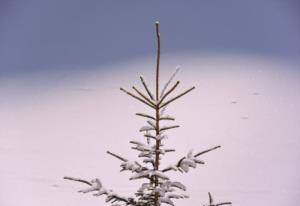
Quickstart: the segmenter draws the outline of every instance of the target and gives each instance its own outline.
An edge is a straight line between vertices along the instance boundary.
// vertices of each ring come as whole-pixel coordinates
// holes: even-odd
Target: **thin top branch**
[[[159,98],[159,73],[160,57],[160,36],[159,27],[159,23],[160,22],[156,21],[155,26],[156,26],[156,30],[157,44],[157,54],[156,71],[156,100],[160,99]]]

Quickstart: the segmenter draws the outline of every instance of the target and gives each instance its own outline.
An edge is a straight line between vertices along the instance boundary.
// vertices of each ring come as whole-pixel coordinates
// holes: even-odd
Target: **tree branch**
[[[163,88],[160,95],[161,99],[164,94],[168,86],[176,75],[180,69],[180,68],[181,67],[177,66],[175,71],[171,76]]]
[[[159,24],[158,20],[155,24],[156,28],[157,44],[157,52],[156,69],[156,100],[158,100],[159,96],[159,73],[160,57],[160,33],[159,28]]]
[[[152,139],[156,140],[156,137],[150,134],[145,134],[144,137],[152,138]]]
[[[155,106],[155,103],[148,98],[141,92],[135,87],[133,86],[132,88],[142,97],[150,104],[153,106]]]
[[[222,146],[215,146],[215,147],[208,149],[198,153],[192,157],[196,157],[195,158],[203,154],[207,153],[216,149],[220,148]],[[176,165],[173,165],[177,168],[179,168],[183,160],[185,160],[186,157],[182,157],[178,162]],[[169,167],[167,168],[162,170],[162,172],[166,172],[175,169],[171,167]],[[197,163],[200,164],[204,164],[204,161],[203,163],[199,162]]]
[[[81,179],[71,177],[65,176],[64,179],[71,180],[71,181],[75,181],[79,182],[84,183],[90,186],[93,184],[89,182],[89,181]]]
[[[175,118],[171,117],[161,117],[160,120],[173,120],[174,122]]]
[[[224,202],[216,204],[216,206],[227,205],[231,205],[233,203],[229,202]]]
[[[208,149],[198,153],[195,155],[193,156],[196,157],[197,157],[203,154],[207,153],[216,149],[220,148],[222,146],[218,145],[220,146],[216,146],[212,148]]]
[[[167,130],[180,127],[179,125],[175,125],[173,126],[169,126],[161,127],[159,131],[161,132]]]
[[[145,89],[151,100],[154,100],[152,93],[151,94],[150,90],[147,85],[145,80],[144,80],[143,76],[140,76],[140,79]]]
[[[124,162],[127,162],[128,160],[124,158],[109,151],[106,152],[111,155]]]
[[[209,202],[208,206],[217,206],[226,205],[230,205],[233,203],[229,202],[224,202],[218,203],[214,203],[214,201],[210,192],[208,192],[209,198]]]
[[[194,89],[196,88],[194,87],[191,88],[180,94],[169,100],[161,105],[160,108],[162,108],[166,106],[170,103],[183,96],[188,93]]]
[[[137,116],[140,116],[152,119],[152,120],[156,120],[155,117],[142,113],[136,113]]]
[[[173,87],[167,92],[165,92],[167,93],[163,95],[160,100],[158,104],[159,106],[163,101],[171,92],[175,90],[175,88],[179,85],[180,81],[177,81]]]
[[[142,99],[133,94],[122,88],[120,88],[120,90],[132,97],[140,101],[149,106],[150,106],[150,107],[155,109],[155,107],[149,103]]]

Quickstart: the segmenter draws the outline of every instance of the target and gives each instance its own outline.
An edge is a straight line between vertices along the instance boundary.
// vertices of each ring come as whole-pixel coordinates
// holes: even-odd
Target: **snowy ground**
[[[222,148],[202,157],[207,164],[199,167],[185,175],[173,174],[173,177],[185,183],[191,199],[178,201],[178,205],[201,205],[208,201],[207,192],[211,191],[217,201],[230,200],[235,205],[251,206],[270,205],[274,206],[295,205],[300,199],[300,124],[300,74],[296,65],[270,60],[232,56],[215,56],[194,54],[190,56],[163,56],[162,69],[163,80],[166,80],[177,64],[181,65],[182,69],[177,77],[181,80],[181,91],[190,86],[195,85],[196,89],[193,93],[174,104],[169,111],[182,127],[171,133],[168,144],[178,150],[176,154],[171,154],[164,159],[163,164],[173,163],[191,148],[198,151],[220,144]],[[135,62],[111,65],[112,72],[103,72],[98,71],[76,74],[64,72],[53,74],[38,74],[34,76],[9,78],[0,82],[0,165],[0,206],[19,206],[29,205],[58,206],[105,205],[104,199],[76,193],[83,185],[63,180],[64,175],[85,178],[99,177],[108,188],[113,188],[121,194],[131,194],[140,182],[127,182],[130,174],[126,173],[119,175],[119,161],[105,153],[108,149],[133,159],[136,152],[129,149],[129,140],[142,138],[138,131],[144,120],[133,115],[144,110],[143,106],[121,93],[119,87],[129,88],[134,84],[138,84],[138,74],[144,74],[149,79],[153,79],[154,59],[143,59]]]

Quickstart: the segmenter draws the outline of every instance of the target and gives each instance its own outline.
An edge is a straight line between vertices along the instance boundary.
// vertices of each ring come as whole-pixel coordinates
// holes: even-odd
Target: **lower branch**
[[[97,196],[105,195],[107,196],[105,200],[106,202],[110,202],[110,201],[114,202],[118,201],[127,203],[125,204],[127,205],[136,205],[136,203],[134,199],[133,198],[129,198],[123,197],[115,193],[111,190],[106,190],[108,189],[104,188],[100,180],[96,178],[90,181],[85,180],[77,178],[69,177],[65,176],[64,179],[83,183],[89,185],[90,187],[86,189],[78,191],[83,193],[96,192],[92,195]]]
[[[93,184],[88,181],[82,179],[74,178],[66,176],[65,175],[64,179],[75,181],[79,182],[84,183],[90,186]]]

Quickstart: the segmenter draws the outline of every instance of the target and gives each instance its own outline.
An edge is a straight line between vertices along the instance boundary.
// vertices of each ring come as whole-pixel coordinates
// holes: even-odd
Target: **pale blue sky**
[[[162,53],[193,51],[227,53],[255,55],[293,60],[300,58],[300,4],[292,0],[268,0],[262,1],[258,0],[246,1],[235,0],[219,1],[215,0],[211,1],[109,1],[91,0],[87,1],[79,0],[31,0],[27,1],[15,0],[13,1],[0,1],[0,76],[4,77],[8,75],[25,74],[38,71],[64,69],[75,70],[100,66],[147,56],[154,55],[155,50],[154,21],[159,20],[161,24],[162,38]]]

